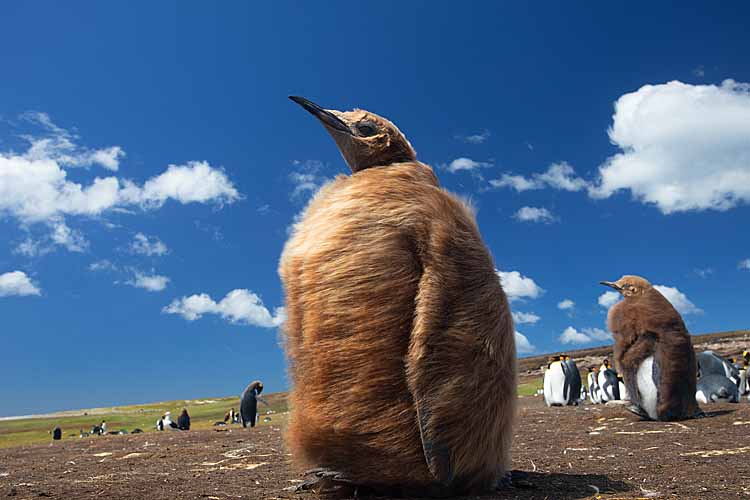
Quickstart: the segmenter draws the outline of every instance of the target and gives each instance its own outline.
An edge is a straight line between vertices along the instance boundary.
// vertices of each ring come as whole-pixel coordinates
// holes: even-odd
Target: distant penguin
[[[732,380],[738,387],[740,382],[739,371],[730,361],[718,355],[712,351],[704,351],[696,354],[698,373],[698,377],[702,377],[708,375],[722,375]]]
[[[598,382],[598,378],[599,368],[594,366],[588,368],[587,380],[588,392],[590,401],[594,404],[598,404],[602,402],[600,388]]]
[[[131,434],[136,434],[143,433],[143,430],[139,428],[136,428],[131,431]]]
[[[159,431],[163,431],[164,429],[164,420],[165,416],[163,415],[157,420],[155,428]]]
[[[619,383],[616,371],[611,368],[608,368],[602,365],[603,369],[600,369],[598,376],[598,382],[600,389],[602,402],[620,400],[620,396]]]
[[[750,384],[748,384],[748,362],[744,361],[742,368],[739,371],[739,380],[740,378],[739,391],[740,395],[742,396],[750,393]]]
[[[163,430],[171,430],[175,431],[180,429],[179,428],[177,424],[171,420],[171,414],[168,410],[168,412],[166,412],[162,421]]]
[[[698,380],[697,385],[696,400],[702,404],[708,404],[718,402],[726,402],[735,403],[739,402],[739,391],[737,385],[733,383],[730,379],[722,375],[711,374],[703,376]]]
[[[53,440],[61,440],[62,438],[62,431],[60,427],[58,426],[57,426],[53,429],[52,434]]]
[[[631,403],[628,409],[644,418],[663,421],[691,418],[701,414],[695,398],[696,392],[696,359],[689,334],[680,315],[668,300],[646,280],[637,276],[624,276],[615,282],[601,282],[617,291],[623,296],[623,300],[613,306],[608,312],[608,326],[615,339],[614,354],[616,365],[623,375]]]
[[[508,475],[517,395],[515,332],[511,312],[492,257],[481,236],[470,206],[441,187],[433,169],[417,160],[415,151],[393,123],[365,110],[345,112],[327,110],[301,97],[291,98],[316,117],[333,137],[353,175],[341,175],[319,190],[294,228],[278,266],[284,285],[288,318],[284,327],[291,379],[290,402],[292,409],[286,435],[295,466],[323,467],[327,474],[338,473],[355,485],[367,485],[377,490],[401,489],[416,497],[424,493],[454,495],[494,490]],[[457,412],[456,408],[470,408],[471,412]]]
[[[566,394],[566,374],[563,362],[558,355],[550,358],[550,362],[544,374],[544,381],[543,379],[545,404],[548,406],[563,406],[568,404],[568,394]]]
[[[258,400],[257,398],[264,388],[261,382],[256,380],[252,382],[246,387],[241,396],[240,403],[240,418],[243,428],[249,424],[251,427],[255,427],[257,416],[257,408]]]
[[[566,384],[569,388],[568,393],[568,405],[578,405],[580,399],[585,399],[585,392],[583,398],[581,395],[582,383],[579,370],[575,361],[568,356],[564,356],[563,364],[566,369]]]
[[[180,430],[190,430],[190,417],[186,409],[184,407],[181,413],[178,418],[177,425]]]
[[[544,383],[544,389],[545,403],[549,406],[577,405],[581,394],[581,383],[580,374],[574,361],[566,356],[555,356],[550,359],[550,364],[545,372]]]

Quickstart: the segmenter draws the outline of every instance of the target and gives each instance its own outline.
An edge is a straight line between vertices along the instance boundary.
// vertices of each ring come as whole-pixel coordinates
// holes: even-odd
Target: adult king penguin
[[[257,409],[258,397],[263,389],[263,384],[258,380],[252,382],[246,387],[241,395],[240,402],[240,418],[243,428],[247,427],[248,423],[251,427],[255,427],[258,413]]]
[[[615,342],[614,350],[616,365],[623,374],[631,405],[627,408],[644,418],[665,421],[691,418],[700,414],[696,399],[696,359],[689,334],[681,317],[668,300],[663,296],[645,279],[637,276],[624,276],[615,282],[601,282],[622,294],[624,299],[609,310],[608,325],[614,336]]]
[[[436,496],[492,490],[508,478],[516,389],[514,327],[507,299],[498,279],[492,257],[483,242],[470,207],[441,188],[432,168],[418,161],[414,149],[393,123],[364,109],[347,112],[327,110],[301,97],[290,97],[320,121],[336,143],[353,175],[340,175],[320,190],[295,225],[278,266],[286,294],[285,346],[290,368],[292,413],[286,436],[295,463],[318,468],[315,476],[322,479],[313,488],[337,478],[377,490]]]

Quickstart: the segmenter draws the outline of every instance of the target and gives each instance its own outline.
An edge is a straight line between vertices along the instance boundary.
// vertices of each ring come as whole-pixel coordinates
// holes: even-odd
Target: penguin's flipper
[[[359,488],[343,474],[338,472],[323,468],[317,468],[305,472],[306,479],[295,488],[295,492],[311,491],[318,494],[327,495],[333,495],[340,498],[356,496]]]
[[[417,416],[424,455],[429,469],[434,478],[440,482],[446,485],[450,484],[453,479],[453,472],[451,462],[450,451],[445,444],[441,443],[435,432],[430,429],[430,424],[432,413],[431,409],[424,400],[418,401],[416,403]]]

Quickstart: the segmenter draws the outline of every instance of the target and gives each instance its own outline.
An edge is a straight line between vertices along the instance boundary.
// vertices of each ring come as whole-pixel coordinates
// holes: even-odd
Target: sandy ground
[[[680,423],[642,422],[619,406],[591,406],[546,408],[540,398],[521,398],[519,422],[514,443],[514,468],[530,473],[524,488],[510,488],[499,494],[471,498],[566,499],[591,498],[660,498],[703,499],[750,498],[750,403],[707,406],[708,418]],[[296,494],[292,490],[301,477],[290,465],[290,456],[284,451],[280,427],[266,426],[259,428],[154,433],[123,436],[107,436],[0,450],[0,497],[82,499],[232,499],[317,498],[313,493]]]

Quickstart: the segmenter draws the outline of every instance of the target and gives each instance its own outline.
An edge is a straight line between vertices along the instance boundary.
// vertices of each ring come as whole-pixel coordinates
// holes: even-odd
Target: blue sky
[[[321,183],[347,168],[323,128],[285,96],[302,95],[333,109],[365,108],[392,119],[411,140],[421,160],[433,166],[445,188],[470,199],[477,209],[479,225],[511,297],[518,328],[536,352],[604,343],[607,299],[598,281],[637,273],[662,286],[694,333],[747,328],[750,269],[750,100],[746,3],[699,4],[668,8],[653,4],[534,6],[526,2],[480,4],[321,2],[223,3],[188,2],[24,2],[0,6],[0,302],[0,416],[103,405],[239,393],[250,379],[263,378],[269,391],[285,390],[285,367],[276,326],[283,320],[283,296],[276,266],[293,219]]]

